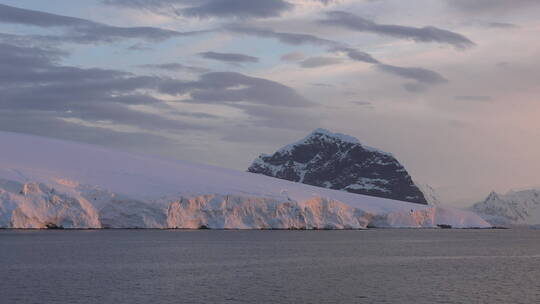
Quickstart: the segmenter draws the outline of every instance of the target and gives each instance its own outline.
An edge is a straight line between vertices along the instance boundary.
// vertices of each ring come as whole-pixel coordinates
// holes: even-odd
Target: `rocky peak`
[[[262,154],[256,159],[248,169],[249,172],[263,174],[269,176],[312,185],[355,193],[425,204],[427,203],[425,197],[414,183],[405,169],[391,154],[363,145],[355,138],[344,134],[334,133],[324,129],[316,129],[304,139],[281,148],[272,155]]]
[[[500,199],[499,195],[494,191],[492,191],[485,200],[485,202],[495,201],[499,201]]]

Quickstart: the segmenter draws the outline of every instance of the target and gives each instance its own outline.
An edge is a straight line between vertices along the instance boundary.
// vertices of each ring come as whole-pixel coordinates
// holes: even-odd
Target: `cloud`
[[[372,102],[366,101],[351,101],[351,103],[361,106],[371,106],[373,105]]]
[[[135,43],[127,48],[127,50],[132,51],[150,51],[154,49],[149,45],[140,43],[139,43]]]
[[[321,115],[318,113],[307,113],[305,109],[302,113],[298,113],[287,108],[265,105],[241,104],[237,106],[250,116],[259,118],[255,121],[251,121],[251,125],[259,127],[267,127],[281,129],[312,129],[317,127],[321,119]]]
[[[278,17],[283,13],[293,8],[293,5],[286,1],[282,0],[266,0],[262,1],[244,0],[103,0],[103,3],[107,4],[140,9],[149,9],[159,13],[170,15],[179,15],[187,17],[193,17],[204,18],[213,17],[260,18]]]
[[[203,52],[199,53],[200,56],[204,58],[230,63],[255,63],[259,62],[259,58],[251,56],[237,53],[223,53],[208,51],[210,52]]]
[[[476,101],[487,102],[492,100],[492,97],[490,96],[479,95],[473,96],[469,95],[463,95],[461,96],[455,96],[454,98],[455,100],[464,101]]]
[[[311,86],[318,87],[324,87],[329,88],[334,87],[334,85],[325,83],[310,83]]]
[[[291,45],[303,45],[307,44],[321,46],[329,46],[333,47],[338,46],[342,44],[331,40],[324,39],[313,35],[307,34],[294,33],[282,32],[277,32],[270,29],[262,28],[258,27],[248,26],[237,24],[231,24],[226,26],[225,25],[225,30],[236,33],[249,35],[258,37],[271,38],[276,39],[283,43]]]
[[[491,22],[487,24],[490,27],[497,28],[499,28],[510,29],[516,28],[520,27],[514,24],[501,22]]]
[[[292,61],[299,61],[305,59],[306,56],[303,53],[299,52],[292,52],[284,54],[280,57],[281,61],[291,62]]]
[[[258,37],[271,38],[276,39],[283,43],[291,45],[312,45],[328,47],[331,52],[341,52],[346,54],[351,60],[360,61],[371,63],[378,63],[378,61],[368,54],[354,49],[339,42],[321,38],[313,35],[307,34],[296,33],[278,32],[268,29],[253,27],[249,27],[242,25],[235,24],[224,27],[229,31],[236,33],[250,35]]]
[[[26,110],[17,111],[11,110],[0,110],[0,130],[5,131],[30,134],[41,136],[45,136],[74,141],[125,148],[137,148],[138,151],[151,150],[157,151],[164,148],[173,148],[173,142],[168,138],[158,135],[141,132],[127,132],[92,126],[86,126],[65,121],[59,118],[54,113],[40,112],[33,112]]]
[[[211,70],[206,68],[194,66],[191,66],[178,63],[164,63],[162,64],[147,64],[139,65],[138,67],[149,69],[155,69],[168,71],[175,72],[185,72],[198,74],[207,73],[211,71]]]
[[[233,72],[213,72],[201,76],[199,80],[189,82],[185,82],[181,85],[174,82],[169,85],[163,86],[159,89],[161,92],[173,95],[180,94],[190,93],[191,99],[183,101],[190,103],[222,104],[237,107],[242,104],[260,104],[287,107],[300,107],[313,106],[313,103],[304,98],[291,88],[277,82],[260,78],[252,77]]]
[[[426,85],[418,82],[411,82],[403,84],[403,88],[407,91],[413,93],[420,93],[425,91],[429,88]]]
[[[92,22],[82,19],[52,14],[38,11],[19,8],[6,5],[0,3],[0,21],[4,23],[31,25],[42,27],[66,27],[87,26],[91,26]]]
[[[313,0],[316,1],[320,2],[326,5],[330,4],[331,3],[338,1],[336,0]]]
[[[213,72],[201,76],[199,80],[187,82],[182,86],[175,84],[159,88],[162,93],[173,94],[183,94],[189,91],[190,97],[179,102],[190,104],[224,105],[235,108],[244,112],[249,118],[244,122],[251,126],[284,129],[307,129],[312,128],[318,114],[308,113],[308,109],[317,107],[314,103],[301,96],[293,89],[277,82],[265,79],[247,76],[239,73],[231,72]]]
[[[201,18],[214,16],[221,17],[259,17],[263,18],[280,16],[284,12],[292,8],[291,4],[282,0],[267,0],[263,1],[243,0],[206,0],[199,4],[181,10],[180,13],[186,16],[200,17]]]
[[[328,57],[310,57],[300,62],[299,65],[304,68],[315,68],[320,67],[342,63],[342,61],[340,58]]]
[[[447,4],[452,7],[464,13],[469,14],[475,15],[482,14],[506,14],[513,11],[518,10],[527,9],[533,7],[540,8],[540,2],[536,0],[514,0],[510,1],[506,0],[476,0],[472,1],[468,0],[446,0]]]
[[[237,33],[245,34],[260,37],[273,38],[290,45],[299,45],[308,44],[328,47],[329,52],[345,53],[351,60],[374,64],[382,71],[408,79],[412,79],[425,84],[438,84],[448,81],[436,72],[427,69],[415,67],[399,67],[382,63],[367,53],[355,49],[338,42],[321,38],[307,34],[302,34],[278,32],[269,29],[241,26],[243,25],[230,25],[225,27],[228,30]]]
[[[421,28],[397,25],[378,24],[374,22],[348,12],[338,11],[327,12],[327,18],[318,22],[321,24],[336,26],[362,32],[369,32],[387,36],[409,39],[420,42],[434,42],[450,44],[458,48],[468,48],[474,46],[474,43],[463,35],[446,30],[437,28],[432,26],[421,27]]]
[[[37,35],[34,37],[59,43],[67,42],[86,43],[113,42],[126,39],[141,39],[153,42],[165,40],[171,38],[198,34],[205,31],[185,32],[181,32],[153,27],[123,27],[111,26],[83,19],[59,15],[33,10],[24,9],[0,4],[0,22],[45,28],[62,28],[67,32],[60,36],[53,36]]]
[[[224,118],[221,116],[212,114],[201,112],[187,112],[175,111],[174,114],[176,115],[188,117],[198,118],[217,119]]]
[[[376,64],[381,63],[370,55],[370,54],[363,52],[357,50],[349,47],[336,47],[331,49],[331,51],[344,53],[351,59],[357,61]]]
[[[445,78],[436,72],[427,69],[415,67],[401,67],[385,64],[380,64],[376,67],[381,71],[408,79],[416,80],[419,83],[432,85],[439,84],[447,82]]]
[[[215,121],[216,115],[209,113],[184,111],[180,112],[159,98],[153,93],[168,94],[172,98],[189,95],[188,100],[180,101],[186,103],[217,104],[237,108],[247,113],[251,124],[272,119],[264,116],[265,112],[252,110],[248,113],[248,105],[259,106],[276,107],[280,109],[306,107],[314,105],[291,88],[270,80],[225,72],[204,74],[195,80],[183,81],[165,77],[136,75],[118,70],[73,67],[58,64],[64,53],[53,49],[4,43],[0,43],[0,67],[3,72],[0,76],[0,94],[2,98],[0,105],[0,129],[5,130],[43,135],[53,135],[67,139],[86,138],[85,141],[98,143],[111,142],[124,135],[129,139],[130,145],[135,143],[131,140],[138,136],[146,142],[161,143],[163,138],[151,134],[178,134],[188,132],[206,131],[217,128],[215,124],[208,125],[207,120]]]

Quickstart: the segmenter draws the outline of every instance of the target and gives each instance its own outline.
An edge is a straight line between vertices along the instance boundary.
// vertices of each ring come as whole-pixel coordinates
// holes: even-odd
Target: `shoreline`
[[[9,231],[101,231],[114,230],[112,231],[121,230],[148,230],[171,231],[363,231],[386,230],[493,230],[526,229],[535,230],[535,227],[489,227],[485,228],[481,227],[459,228],[420,227],[418,228],[404,227],[401,228],[397,227],[377,227],[357,229],[358,228],[346,229],[304,229],[282,228],[263,228],[259,229],[255,228],[244,229],[238,228],[198,228],[200,229],[192,228],[9,228],[1,227],[0,230]]]

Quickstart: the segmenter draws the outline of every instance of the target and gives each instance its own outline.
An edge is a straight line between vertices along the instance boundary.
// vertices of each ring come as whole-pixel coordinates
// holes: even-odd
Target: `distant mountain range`
[[[516,191],[511,191],[505,194],[499,194],[495,192],[491,192],[486,199],[473,205],[470,209],[478,214],[493,225],[500,226],[525,225],[532,226],[540,226],[540,190],[535,189],[530,190]]]
[[[428,204],[426,198],[407,171],[392,154],[363,145],[355,138],[344,134],[334,133],[324,129],[317,129],[303,139],[280,149],[271,155],[263,154],[256,159],[248,169],[249,172],[256,173],[296,182],[343,191],[422,204]]]

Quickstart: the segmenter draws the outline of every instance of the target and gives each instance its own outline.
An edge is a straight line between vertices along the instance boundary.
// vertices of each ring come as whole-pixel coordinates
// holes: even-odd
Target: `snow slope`
[[[429,184],[415,183],[423,194],[428,204],[428,205],[437,206],[442,204],[442,201],[440,196],[434,188],[430,185]]]
[[[536,226],[540,226],[540,190],[532,190],[515,191],[511,191],[503,195],[494,192],[490,193],[484,201],[477,203],[471,207],[472,211],[476,212],[493,225],[502,226],[523,225]]]
[[[489,224],[473,213],[456,209],[421,205],[321,188],[250,173],[181,161],[173,161],[109,150],[101,147],[13,133],[0,132],[0,227],[21,228],[41,228],[50,223],[74,228],[102,227],[121,228],[198,228],[202,226],[213,228],[328,228],[405,227],[434,227],[438,224],[448,224],[454,227],[489,227]]]

